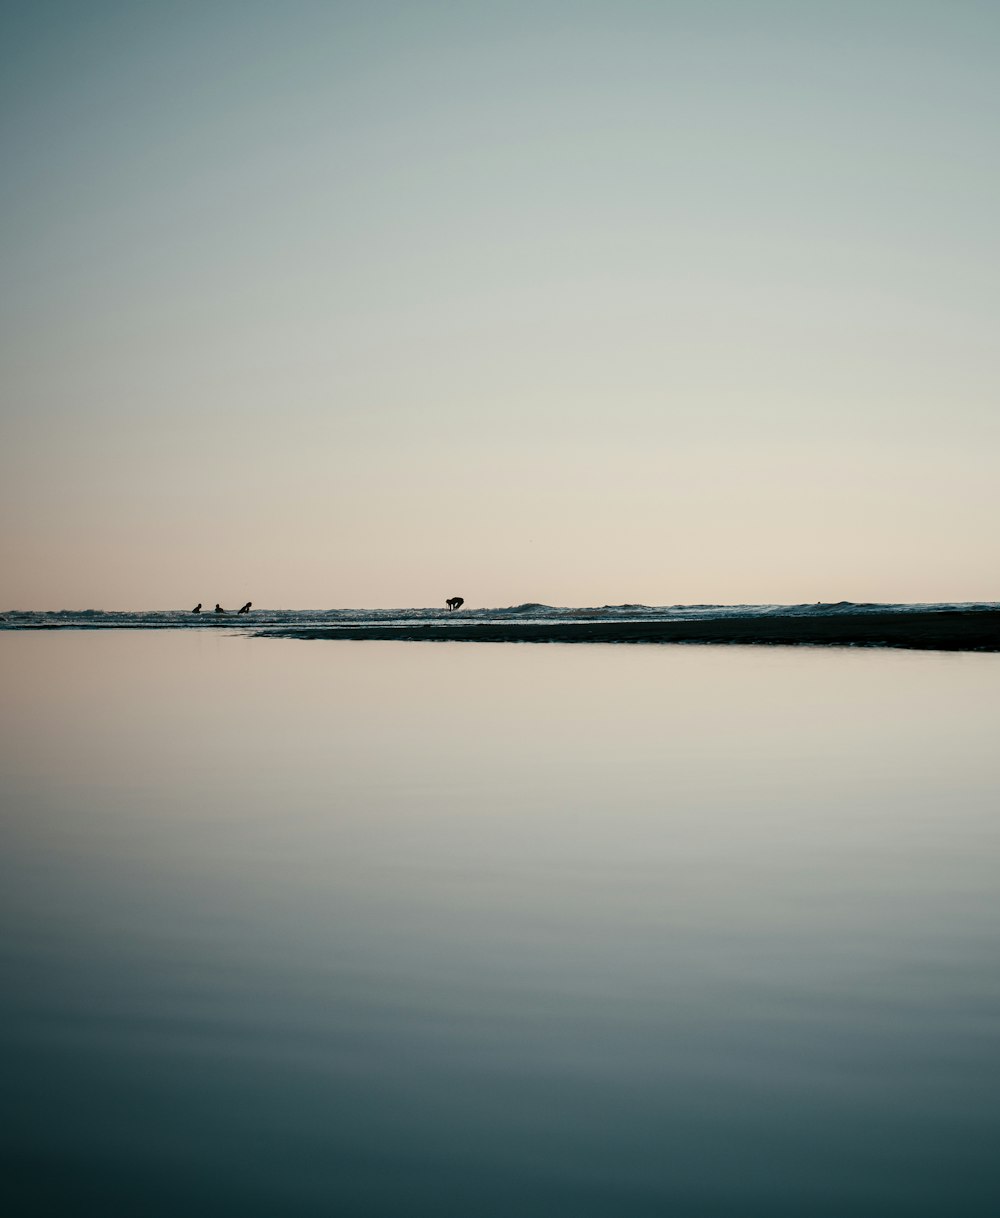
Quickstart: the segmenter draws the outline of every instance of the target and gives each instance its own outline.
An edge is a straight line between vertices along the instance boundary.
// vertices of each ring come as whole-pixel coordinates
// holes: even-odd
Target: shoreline
[[[1000,610],[946,610],[891,613],[875,610],[840,614],[789,616],[762,615],[678,621],[459,622],[454,620],[398,626],[379,624],[289,627],[260,631],[256,637],[315,639],[472,642],[575,643],[801,645],[856,646],[971,652],[1000,652]]]

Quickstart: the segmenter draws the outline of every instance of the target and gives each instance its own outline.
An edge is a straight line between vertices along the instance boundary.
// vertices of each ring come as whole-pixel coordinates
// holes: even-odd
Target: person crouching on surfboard
[[[253,602],[249,601],[238,610],[238,614],[248,614],[250,610],[252,603]]]

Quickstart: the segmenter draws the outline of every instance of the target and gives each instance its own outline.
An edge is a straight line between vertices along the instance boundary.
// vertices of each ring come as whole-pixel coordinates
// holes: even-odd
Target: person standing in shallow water
[[[225,614],[226,612],[219,603],[216,603],[214,612],[217,614]]]
[[[446,600],[446,604],[450,612],[457,610],[464,604],[464,598],[460,597],[453,597]]]
[[[200,614],[202,610],[202,603],[200,602],[190,611],[195,614]]]

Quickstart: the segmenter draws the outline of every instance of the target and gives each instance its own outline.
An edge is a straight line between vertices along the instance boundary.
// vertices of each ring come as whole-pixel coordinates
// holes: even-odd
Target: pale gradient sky
[[[52,2],[0,3],[0,353],[2,381],[0,608],[180,608],[196,602],[291,607],[432,605],[459,593],[471,604],[1000,599],[998,520],[1000,6],[991,0],[621,0],[561,2]]]

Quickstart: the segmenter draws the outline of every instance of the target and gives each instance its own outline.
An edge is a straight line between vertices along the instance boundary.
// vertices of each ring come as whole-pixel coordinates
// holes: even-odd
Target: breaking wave
[[[500,608],[464,608],[452,614],[443,608],[355,609],[302,610],[288,609],[253,609],[250,614],[239,617],[232,611],[220,616],[209,611],[196,615],[187,610],[124,611],[95,609],[42,611],[7,610],[0,615],[0,630],[41,629],[219,629],[242,632],[313,625],[406,625],[437,620],[495,622],[515,619],[524,622],[656,622],[733,619],[744,617],[792,617],[881,613],[892,614],[946,610],[957,614],[1000,607],[1000,603],[875,604],[840,601],[792,605],[714,605],[710,604],[655,606],[630,603],[589,607],[550,606],[536,601]]]

